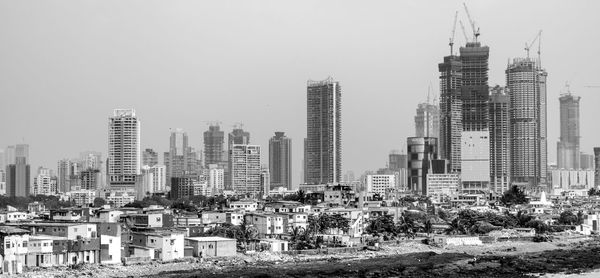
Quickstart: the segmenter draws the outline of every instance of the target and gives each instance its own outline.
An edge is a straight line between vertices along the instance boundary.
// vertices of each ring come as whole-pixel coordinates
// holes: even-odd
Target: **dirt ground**
[[[538,277],[543,274],[562,273],[581,273],[600,268],[600,241],[584,238],[564,237],[552,242],[539,243],[527,242],[504,242],[474,246],[451,246],[443,248],[426,245],[416,241],[408,241],[382,246],[380,251],[367,251],[330,255],[301,255],[293,256],[277,253],[266,252],[247,255],[240,254],[232,258],[208,259],[202,262],[193,259],[180,262],[161,263],[155,262],[146,265],[118,266],[88,265],[76,270],[61,268],[31,270],[25,273],[15,276],[0,275],[0,277],[25,277],[29,278],[48,277],[80,278],[85,277],[138,277],[142,276],[159,278],[174,277],[388,277],[392,276],[413,277]],[[559,276],[546,276],[554,278]]]

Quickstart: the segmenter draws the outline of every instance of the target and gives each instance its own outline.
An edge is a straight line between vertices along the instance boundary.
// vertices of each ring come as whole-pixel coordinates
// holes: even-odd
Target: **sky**
[[[228,132],[240,121],[251,134],[251,143],[263,146],[263,164],[268,164],[268,139],[277,131],[284,131],[293,141],[294,184],[300,181],[303,139],[306,135],[306,80],[321,80],[331,76],[342,85],[342,127],[343,171],[353,170],[356,174],[385,167],[390,150],[406,148],[406,137],[414,136],[414,117],[417,104],[426,100],[429,87],[433,95],[439,95],[438,65],[449,52],[448,40],[451,35],[454,13],[458,10],[467,32],[471,32],[461,1],[219,1],[87,0],[57,1],[46,0],[16,1],[0,0],[0,147],[28,142],[32,167],[42,166],[56,168],[58,159],[75,157],[86,149],[107,153],[108,119],[114,108],[134,108],[141,121],[141,148],[153,148],[161,153],[168,150],[170,127],[187,130],[192,147],[203,149],[202,134],[213,120],[222,122],[222,129]],[[542,29],[541,51],[542,65],[548,72],[548,161],[556,161],[556,144],[559,134],[558,98],[569,82],[572,93],[581,96],[581,150],[591,154],[593,146],[600,146],[600,130],[595,120],[599,117],[600,91],[600,16],[600,1],[467,1],[470,13],[481,33],[479,40],[490,48],[490,85],[505,85],[505,70],[509,59],[525,56],[524,46]],[[461,28],[456,26],[455,47],[466,43]]]

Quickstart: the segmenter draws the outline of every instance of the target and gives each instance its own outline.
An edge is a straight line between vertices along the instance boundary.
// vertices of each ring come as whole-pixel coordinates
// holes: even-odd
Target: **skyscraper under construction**
[[[580,97],[571,94],[570,89],[564,94],[559,97],[560,105],[560,140],[557,145],[557,163],[559,169],[580,169],[580,125],[579,121],[580,113],[579,105]]]
[[[519,184],[537,186],[546,182],[547,170],[547,138],[546,115],[546,84],[547,72],[542,69],[538,59],[528,58],[515,58],[512,63],[508,65],[506,72],[506,84],[510,98],[511,167],[511,182]]]
[[[461,168],[461,155],[460,150],[462,127],[462,103],[460,89],[462,82],[462,63],[459,56],[453,55],[444,57],[444,62],[439,64],[440,80],[440,128],[439,149],[441,158],[448,160],[450,172],[460,172]]]

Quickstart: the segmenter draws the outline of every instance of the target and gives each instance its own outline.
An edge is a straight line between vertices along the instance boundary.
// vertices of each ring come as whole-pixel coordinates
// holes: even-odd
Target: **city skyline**
[[[98,38],[86,36],[75,42],[83,43],[82,52],[75,52],[99,68],[84,67],[73,72],[75,59],[66,59],[64,68],[43,66],[38,69],[28,68],[38,65],[44,55],[26,59],[23,66],[7,53],[25,54],[37,49],[33,46],[20,50],[16,47],[25,42],[9,30],[0,27],[0,32],[7,35],[9,43],[1,47],[0,57],[7,62],[0,66],[0,72],[4,73],[0,87],[9,102],[3,100],[0,115],[4,131],[0,136],[1,147],[23,142],[31,145],[31,168],[54,167],[59,159],[74,156],[84,150],[100,151],[106,156],[106,117],[116,107],[134,107],[144,123],[141,148],[152,148],[160,154],[168,150],[165,141],[169,127],[180,126],[190,132],[191,146],[198,150],[202,149],[202,134],[207,128],[204,121],[223,120],[222,130],[229,132],[233,123],[243,120],[246,130],[252,134],[252,143],[266,147],[273,130],[282,130],[296,141],[303,140],[305,131],[304,114],[305,80],[322,79],[330,75],[344,85],[344,138],[343,173],[350,169],[357,173],[384,166],[389,150],[404,149],[405,138],[411,136],[414,107],[425,99],[428,83],[435,83],[438,73],[435,66],[448,52],[447,41],[451,29],[453,10],[460,10],[460,2],[439,3],[440,11],[429,11],[429,5],[401,4],[390,12],[379,6],[367,7],[367,18],[381,14],[381,20],[366,26],[350,24],[350,18],[359,14],[356,5],[350,3],[342,7],[342,13],[335,15],[347,28],[332,22],[319,13],[310,15],[319,22],[329,24],[340,30],[322,47],[307,48],[307,53],[326,60],[320,63],[310,62],[301,67],[294,66],[289,59],[311,60],[281,41],[277,45],[289,50],[279,53],[290,69],[273,81],[290,92],[281,94],[281,89],[259,93],[246,111],[246,102],[252,100],[238,89],[203,90],[204,85],[214,86],[211,77],[218,83],[240,81],[251,88],[274,78],[264,78],[272,72],[265,69],[260,78],[247,72],[244,65],[227,77],[211,76],[200,82],[187,83],[188,87],[174,86],[177,81],[187,81],[197,77],[191,71],[178,71],[172,75],[160,71],[134,75],[132,81],[122,80],[111,74],[106,66],[115,66],[120,74],[154,63],[164,63],[170,67],[187,64],[177,55],[167,51],[169,59],[163,60],[143,56],[119,62],[102,50],[100,57],[107,58],[107,65],[92,59],[89,51],[99,51],[88,45]],[[591,66],[597,57],[578,58],[580,54],[567,51],[564,40],[585,41],[580,52],[597,49],[599,41],[595,32],[583,32],[590,38],[583,40],[579,33],[569,31],[597,25],[595,16],[574,23],[568,29],[552,21],[560,10],[577,10],[573,14],[585,14],[595,2],[542,5],[524,4],[523,11],[515,11],[510,23],[495,17],[495,7],[509,7],[511,3],[470,2],[472,13],[482,30],[481,38],[490,48],[490,85],[505,85],[503,73],[507,58],[524,57],[523,44],[531,40],[539,29],[544,29],[542,48],[543,67],[548,70],[548,144],[553,147],[558,140],[558,99],[565,81],[570,81],[573,93],[581,97],[581,151],[591,153],[598,136],[592,122],[596,112],[589,104],[600,102],[597,90],[585,85],[597,85],[598,70],[576,64],[584,60]],[[202,92],[201,96],[216,101],[222,109],[229,105],[242,112],[227,114],[228,109],[200,111],[185,104],[175,104],[177,113],[164,113],[162,104],[193,91]],[[412,10],[432,21],[421,32],[430,34],[424,39],[414,33],[400,36],[402,41],[388,41],[380,31],[371,32],[381,27],[388,32],[393,25],[397,34],[409,27],[399,24],[416,18],[394,19],[403,12]],[[311,5],[293,7],[275,6],[270,10],[252,9],[251,16],[264,12],[278,18],[286,16],[297,19],[297,13],[310,9]],[[235,32],[237,25],[224,27],[233,38],[248,39],[252,49],[233,48],[235,57],[263,52],[258,42]],[[359,37],[371,38],[372,42],[348,47],[355,51],[335,50],[346,38],[357,39],[349,30],[357,31]],[[2,18],[9,22],[21,22],[19,5],[1,5]],[[33,105],[32,111],[40,111],[38,102],[53,105],[42,115],[15,117],[12,112]],[[300,182],[302,144],[294,144],[294,185]],[[96,25],[104,14],[83,8],[83,14],[97,15],[84,22],[105,36],[109,30]],[[50,41],[50,47],[36,55],[63,53],[59,47],[71,39],[71,34],[65,31],[66,40],[58,42]],[[381,142],[365,150],[361,147],[366,139],[363,134],[377,134]],[[158,3],[149,7],[142,19],[147,21],[161,14]],[[148,89],[152,101],[141,100],[142,92],[136,87],[147,82],[155,88]],[[78,94],[85,96],[95,104],[66,105]],[[256,29],[249,30],[261,37],[272,31],[288,39],[293,39],[268,27],[266,32]],[[535,9],[537,17],[520,19],[517,14]],[[112,41],[128,52],[132,45],[122,45],[124,39],[118,36]],[[242,15],[243,20],[261,25],[266,20]],[[148,48],[165,51],[170,49],[153,40]],[[45,35],[35,30],[31,35],[34,42],[47,39]],[[358,57],[379,48],[384,55],[369,55],[371,60]],[[293,21],[284,21],[284,26],[309,31]],[[153,27],[176,28],[182,22],[168,22]],[[32,76],[45,82],[30,82],[24,70],[33,70]],[[60,87],[76,76],[84,77],[82,82]],[[548,153],[550,163],[556,160],[556,149],[550,146]],[[504,37],[503,30],[519,25],[518,31]],[[397,79],[406,69],[412,66],[410,78]],[[170,12],[183,13],[185,20],[192,20],[188,14],[174,7]],[[372,68],[373,74],[360,69],[361,62]],[[162,83],[152,80],[165,74],[168,82]],[[67,24],[59,21],[41,29]],[[126,20],[117,15],[107,22]],[[458,33],[456,46],[465,44]],[[51,19],[54,15],[44,14],[40,20]],[[225,65],[241,65],[237,62],[226,60]],[[355,62],[341,63],[340,60],[355,58]],[[35,103],[30,102],[33,93],[46,92],[35,96]],[[226,102],[215,94],[222,94],[230,100]],[[94,82],[93,76],[100,76],[100,82]],[[260,60],[251,60],[251,64],[260,64]],[[67,76],[55,75],[50,69]],[[61,9],[46,3],[50,9]],[[423,46],[423,52],[412,52]],[[186,45],[184,41],[171,47]],[[121,56],[125,52],[113,50]],[[371,113],[353,113],[366,110]],[[427,8],[427,13],[417,12]],[[159,34],[165,36],[164,28]]]

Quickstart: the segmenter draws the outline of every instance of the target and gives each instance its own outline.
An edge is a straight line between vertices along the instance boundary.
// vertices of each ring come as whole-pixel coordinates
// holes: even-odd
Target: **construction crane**
[[[474,42],[477,42],[478,37],[480,34],[479,28],[476,28],[475,23],[472,19],[470,15],[469,11],[465,3],[463,3],[464,8],[471,26],[473,33],[473,38]]]
[[[465,38],[465,43],[468,43],[469,41],[464,25],[462,21],[459,21],[463,34]]]
[[[458,11],[456,11],[455,14],[454,20],[453,27],[450,39],[449,38],[450,53],[451,57],[453,54],[453,49],[455,33],[456,26],[457,20]]]
[[[527,55],[527,58],[529,58],[530,49],[533,45],[535,42],[539,40],[538,45],[538,53],[537,51],[538,57],[541,53],[541,36],[542,30],[540,30],[537,34],[535,38],[528,44],[526,42],[525,46],[525,50]]]

